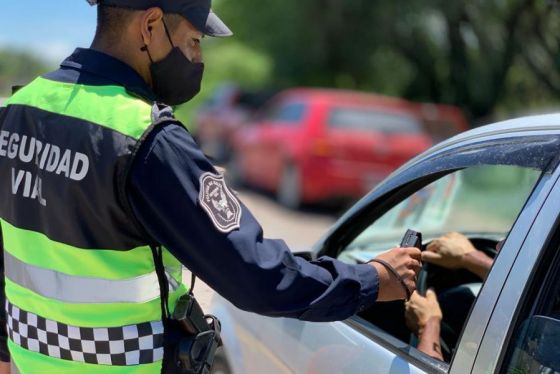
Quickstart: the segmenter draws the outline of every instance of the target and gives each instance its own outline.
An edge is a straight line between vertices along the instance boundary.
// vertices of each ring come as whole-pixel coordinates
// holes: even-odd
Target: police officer
[[[8,345],[13,369],[26,373],[154,373],[167,370],[169,328],[166,317],[187,289],[181,280],[181,263],[239,308],[269,316],[282,316],[311,321],[343,320],[379,300],[402,299],[415,288],[414,278],[420,267],[420,251],[412,248],[395,248],[378,257],[380,262],[352,266],[327,257],[310,262],[292,255],[284,241],[264,239],[262,228],[244,205],[234,195],[180,122],[174,119],[170,106],[186,102],[198,93],[204,69],[200,45],[203,36],[230,36],[231,32],[210,9],[210,0],[101,0],[98,9],[98,26],[91,49],[77,49],[57,70],[36,79],[7,100],[0,112],[0,219],[4,265]]]

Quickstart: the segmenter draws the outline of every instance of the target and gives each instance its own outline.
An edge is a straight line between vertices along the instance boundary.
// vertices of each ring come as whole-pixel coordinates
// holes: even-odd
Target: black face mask
[[[162,60],[157,62],[153,62],[148,50],[146,46],[142,49],[147,51],[149,57],[152,62],[150,68],[152,79],[153,89],[158,101],[171,106],[183,104],[190,100],[199,93],[204,69],[204,63],[192,63],[178,47],[174,47],[168,55]],[[172,41],[164,23],[165,30],[168,38],[173,47]]]

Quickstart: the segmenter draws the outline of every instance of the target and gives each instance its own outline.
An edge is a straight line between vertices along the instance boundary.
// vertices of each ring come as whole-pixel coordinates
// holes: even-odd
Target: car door
[[[301,131],[307,110],[305,102],[286,99],[274,103],[267,109],[259,122],[246,131],[248,135],[242,140],[243,146],[241,150],[245,158],[244,163],[247,167],[245,173],[251,183],[269,189],[274,189],[277,185],[283,166],[287,145],[294,140]]]
[[[527,223],[534,219],[552,187],[547,167],[558,151],[559,136],[527,136],[520,133],[477,137],[438,148],[402,168],[342,217],[315,249],[319,255],[329,255],[350,262],[365,262],[376,254],[397,244],[407,227],[424,231],[428,240],[442,233],[441,229],[460,231],[475,229],[481,231],[479,241],[497,241],[508,235],[505,252],[500,252],[469,316],[470,306],[465,312],[465,332],[457,331],[459,350],[468,345],[479,348],[483,330],[491,317],[481,312],[490,308],[497,299],[495,292],[499,292],[528,231]],[[463,368],[472,368],[475,356],[461,355],[452,352],[448,362],[440,362],[425,355],[408,344],[409,334],[403,330],[403,322],[394,324],[393,328],[371,322],[361,313],[344,322],[324,323],[308,323],[294,320],[257,317],[253,320],[258,326],[258,338],[275,357],[267,365],[283,372],[310,372],[335,373],[378,372],[383,373],[464,372]],[[377,316],[389,318],[392,314],[388,308]],[[360,252],[360,245],[369,248]],[[470,224],[461,224],[466,219]],[[492,231],[483,231],[489,226]]]

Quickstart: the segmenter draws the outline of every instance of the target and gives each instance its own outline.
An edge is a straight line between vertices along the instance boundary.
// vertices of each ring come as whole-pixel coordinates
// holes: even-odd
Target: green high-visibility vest
[[[160,108],[130,94],[121,86],[90,86],[38,78],[6,101],[0,111],[0,221],[4,250],[6,306],[9,338],[8,344],[12,360],[22,373],[156,373],[161,371],[163,352],[163,329],[160,290],[149,240],[134,218],[125,194],[127,173],[136,151],[157,120]],[[179,261],[164,249],[163,259],[169,286],[169,310],[173,310],[178,297],[186,292]]]

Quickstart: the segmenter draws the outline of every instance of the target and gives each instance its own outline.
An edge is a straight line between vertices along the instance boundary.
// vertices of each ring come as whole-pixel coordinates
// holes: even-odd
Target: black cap
[[[164,13],[173,13],[182,15],[201,32],[206,35],[216,37],[225,37],[233,35],[231,31],[225,24],[211,9],[211,0],[86,0],[92,5],[100,4],[105,5],[140,10],[147,9],[151,7],[160,7]]]

